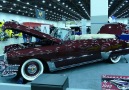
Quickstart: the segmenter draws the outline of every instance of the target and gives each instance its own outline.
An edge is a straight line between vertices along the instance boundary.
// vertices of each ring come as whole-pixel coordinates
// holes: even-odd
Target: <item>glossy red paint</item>
[[[125,30],[126,25],[121,23],[109,23],[107,24],[106,24],[99,29],[101,30],[97,33],[102,33],[100,34],[106,33],[110,34],[121,35],[123,31],[124,32],[126,30],[126,28]]]

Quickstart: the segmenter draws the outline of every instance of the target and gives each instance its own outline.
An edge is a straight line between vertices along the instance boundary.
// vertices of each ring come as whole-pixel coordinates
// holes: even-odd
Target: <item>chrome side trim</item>
[[[57,68],[55,67],[55,63],[53,62],[47,62],[50,70],[51,72],[64,69],[70,68],[83,65],[92,63],[100,61],[103,61],[103,59],[98,59],[94,60],[81,63],[71,65]]]
[[[108,51],[110,52],[101,52],[101,55],[103,59],[108,59],[112,51]]]
[[[56,69],[56,67],[54,62],[50,61],[47,62],[50,72],[51,71],[57,70]]]

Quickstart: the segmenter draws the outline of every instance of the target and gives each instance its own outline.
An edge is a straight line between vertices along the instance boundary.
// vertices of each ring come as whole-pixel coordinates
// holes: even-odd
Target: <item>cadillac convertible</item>
[[[117,23],[113,24],[107,24],[103,26],[100,30],[98,34],[75,35],[71,35],[71,30],[67,29],[62,29],[56,28],[56,29],[52,31],[51,35],[46,34],[36,30],[30,28],[15,22],[11,22],[9,21],[4,23],[4,30],[6,29],[10,29],[14,30],[31,35],[35,37],[40,39],[40,42],[24,43],[14,44],[6,46],[5,45],[4,51],[4,55],[1,55],[2,59],[3,60],[0,60],[0,73],[2,77],[17,77],[15,76],[20,75],[25,79],[31,81],[38,77],[39,75],[43,73],[47,70],[52,71],[60,70],[73,67],[82,65],[96,62],[106,60],[113,63],[118,63],[120,60],[122,55],[125,55],[129,53],[129,45],[126,41],[118,39],[118,36],[121,35],[125,27],[121,24]]]

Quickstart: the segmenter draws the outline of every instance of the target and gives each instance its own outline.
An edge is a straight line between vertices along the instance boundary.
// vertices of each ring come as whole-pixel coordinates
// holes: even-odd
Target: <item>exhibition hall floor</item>
[[[102,61],[104,62],[101,62],[85,65],[78,67],[73,68],[60,71],[53,72],[52,74],[64,74],[68,75],[69,79],[69,87],[72,88],[88,89],[101,90],[101,76],[106,74],[107,75],[120,75],[129,76],[129,63],[125,63],[125,60],[122,58],[120,62],[116,64],[112,64]],[[23,38],[15,39],[12,38],[7,41],[0,41],[0,54],[4,53],[3,52],[3,47],[6,45],[14,43],[18,43],[23,42]],[[13,82],[14,84],[14,81],[10,80],[6,80],[2,78],[0,78],[0,82],[4,82],[2,83],[9,82]],[[129,55],[126,55],[125,57],[128,61]]]

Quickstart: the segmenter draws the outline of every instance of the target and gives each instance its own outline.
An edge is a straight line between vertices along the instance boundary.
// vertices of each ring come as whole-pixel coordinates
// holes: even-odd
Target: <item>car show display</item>
[[[69,86],[68,77],[66,75],[56,74],[43,74],[41,75],[33,81],[32,80],[31,86],[31,90],[66,90]]]
[[[68,68],[82,65],[96,62],[106,60],[113,63],[116,63],[120,61],[122,55],[125,55],[129,53],[129,45],[126,41],[118,39],[115,35],[121,35],[124,28],[120,25],[122,24],[110,24],[103,26],[99,33],[95,35],[90,34],[88,39],[83,37],[87,36],[89,35],[80,35],[78,40],[73,39],[73,35],[72,37],[70,29],[69,31],[66,35],[63,40],[55,37],[30,28],[15,22],[9,21],[4,23],[4,30],[9,29],[10,29],[22,32],[38,38],[42,40],[39,42],[14,44],[6,46],[5,45],[4,51],[3,60],[0,61],[1,73],[2,71],[1,76],[3,77],[7,77],[12,76],[14,77],[19,75],[20,76],[27,80],[32,81],[35,79],[45,71],[53,71],[60,70]],[[112,29],[116,26],[122,27],[116,30]],[[99,37],[101,36],[98,34],[100,34],[104,36]],[[53,31],[58,31],[58,29]],[[110,30],[111,32],[107,31]]]
[[[129,88],[129,76],[125,76],[115,75],[102,75],[102,90],[128,90]]]

